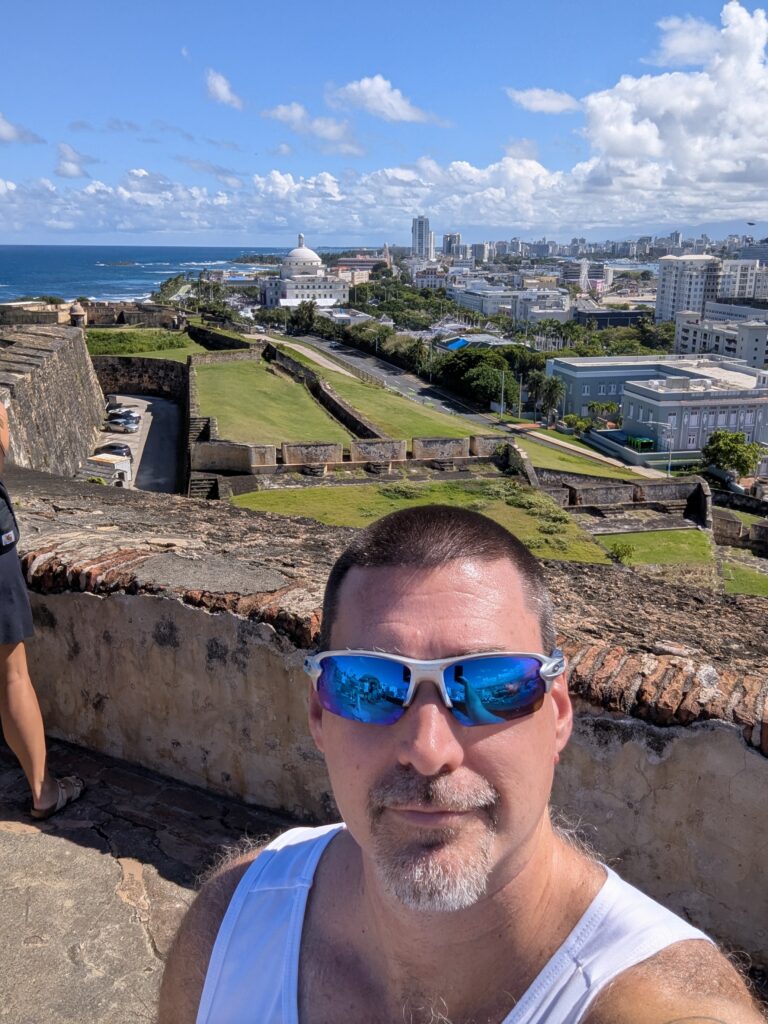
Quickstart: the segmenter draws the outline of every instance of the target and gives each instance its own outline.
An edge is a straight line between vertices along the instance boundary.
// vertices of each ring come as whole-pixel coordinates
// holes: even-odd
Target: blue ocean
[[[23,296],[45,294],[59,296],[67,300],[82,296],[97,300],[112,300],[145,299],[166,278],[188,272],[194,276],[206,268],[246,268],[241,264],[232,264],[232,260],[241,255],[284,255],[291,247],[129,246],[0,245],[0,303],[13,301]],[[345,247],[317,247],[318,252],[343,251]]]

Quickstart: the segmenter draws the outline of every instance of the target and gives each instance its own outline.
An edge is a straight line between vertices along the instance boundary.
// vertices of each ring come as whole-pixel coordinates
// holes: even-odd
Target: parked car
[[[120,433],[136,433],[139,429],[139,424],[137,420],[125,417],[116,417],[108,420],[104,427],[104,430]]]
[[[113,406],[107,406],[104,413],[109,416],[114,414],[121,415],[127,414],[136,415],[140,415],[133,408],[122,405],[117,405]]]
[[[106,444],[99,446],[94,450],[94,454],[105,454],[123,456],[133,462],[133,454],[132,450],[128,444],[119,442],[111,442]]]
[[[119,411],[112,411],[107,414],[107,418],[110,422],[115,419],[128,419],[138,423],[141,419],[141,414],[129,409],[123,409]]]

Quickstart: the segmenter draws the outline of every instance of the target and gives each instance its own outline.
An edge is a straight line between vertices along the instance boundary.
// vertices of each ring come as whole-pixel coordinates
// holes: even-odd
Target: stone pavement
[[[129,1024],[154,1021],[163,961],[183,912],[192,899],[195,880],[222,848],[244,836],[270,837],[291,824],[286,820],[160,777],[140,768],[57,741],[50,741],[50,765],[55,774],[78,773],[88,786],[81,800],[47,821],[35,823],[26,815],[28,796],[23,777],[10,751],[0,740],[0,947],[3,951],[3,969],[0,978],[0,1022],[11,1024]]]

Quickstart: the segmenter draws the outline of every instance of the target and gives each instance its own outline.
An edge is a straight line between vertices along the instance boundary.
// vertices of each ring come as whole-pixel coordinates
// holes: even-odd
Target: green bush
[[[630,564],[636,552],[636,547],[632,544],[628,542],[624,542],[616,541],[611,544],[608,549],[608,553],[613,560],[623,565]]]
[[[417,486],[407,483],[395,483],[383,486],[379,489],[379,493],[384,497],[397,499],[398,498],[412,499],[418,497],[421,492]]]

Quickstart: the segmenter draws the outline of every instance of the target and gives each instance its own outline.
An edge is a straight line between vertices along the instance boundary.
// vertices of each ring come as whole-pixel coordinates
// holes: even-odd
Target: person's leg
[[[59,793],[56,781],[47,770],[47,754],[42,715],[30,677],[23,643],[11,644],[0,644],[0,719],[5,740],[19,761],[32,791],[32,802],[34,809],[46,808],[56,803]]]

